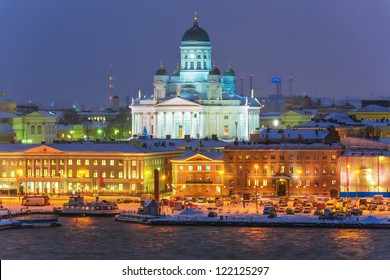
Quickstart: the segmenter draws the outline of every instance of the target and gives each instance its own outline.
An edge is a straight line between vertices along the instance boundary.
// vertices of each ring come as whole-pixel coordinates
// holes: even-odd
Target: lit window
[[[106,164],[106,160],[102,160],[102,166],[105,166]]]
[[[98,160],[93,160],[93,165],[96,166],[98,165]]]
[[[267,180],[263,180],[262,184],[263,186],[267,186],[267,182],[269,182]]]
[[[73,164],[72,159],[68,159],[68,165],[72,165]]]
[[[193,166],[188,166],[188,170],[191,171],[193,170]]]
[[[89,165],[89,160],[85,160],[85,165]]]
[[[198,165],[197,168],[197,170],[202,170],[202,166]]]
[[[114,160],[110,160],[110,166],[114,166],[115,162]]]
[[[211,170],[211,167],[209,166],[204,167],[207,169],[205,170]]]
[[[79,159],[76,160],[76,165],[81,165],[81,160]]]
[[[179,170],[183,171],[184,170],[184,166],[179,166]]]

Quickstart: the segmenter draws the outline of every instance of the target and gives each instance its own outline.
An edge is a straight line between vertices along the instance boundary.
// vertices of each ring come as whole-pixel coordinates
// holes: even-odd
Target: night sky
[[[136,96],[140,88],[147,96],[152,94],[153,75],[158,68],[161,59],[168,73],[172,73],[180,57],[179,47],[182,34],[193,25],[193,13],[197,10],[200,26],[208,32],[212,45],[212,59],[222,72],[231,64],[237,75],[244,77],[245,89],[249,94],[249,77],[252,73],[256,96],[261,97],[274,93],[275,89],[270,80],[276,76],[282,78],[282,92],[287,95],[289,70],[292,66],[294,76],[293,93],[321,97],[334,97],[355,96],[367,99],[390,95],[390,0],[348,0],[326,1],[300,0],[255,0],[243,1],[221,0],[216,1],[204,0],[191,1],[177,0],[154,1],[148,0],[57,0],[0,0],[0,91],[5,91],[7,97],[20,104],[29,101],[46,106],[52,102],[59,106],[68,106],[74,103],[83,104],[87,107],[109,107],[108,77],[111,63],[115,79],[115,94],[119,96],[122,106],[125,102],[125,96]]]

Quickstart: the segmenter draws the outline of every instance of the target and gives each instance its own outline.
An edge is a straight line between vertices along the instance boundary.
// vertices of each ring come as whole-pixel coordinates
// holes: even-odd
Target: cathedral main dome
[[[210,42],[210,39],[208,33],[202,28],[198,26],[197,17],[195,14],[194,19],[194,25],[183,34],[181,42],[182,41],[197,41]]]

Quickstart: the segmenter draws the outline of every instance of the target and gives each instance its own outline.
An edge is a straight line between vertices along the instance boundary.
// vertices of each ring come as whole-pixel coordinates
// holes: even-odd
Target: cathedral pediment
[[[180,107],[187,106],[194,106],[201,107],[201,105],[197,103],[184,99],[180,97],[177,97],[170,99],[162,102],[154,106],[156,107],[173,106],[182,106]]]

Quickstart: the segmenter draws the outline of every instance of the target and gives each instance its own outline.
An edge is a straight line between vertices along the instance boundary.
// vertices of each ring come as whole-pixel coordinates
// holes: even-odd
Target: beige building
[[[342,150],[339,145],[320,144],[320,143],[308,145],[302,144],[289,144],[252,145],[248,144],[240,144],[226,147],[224,152],[225,170],[224,177],[226,186],[234,193],[243,194],[246,188],[252,195],[256,193],[266,196],[312,195],[320,195],[325,194],[333,196],[338,196],[340,183],[338,161]]]

